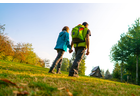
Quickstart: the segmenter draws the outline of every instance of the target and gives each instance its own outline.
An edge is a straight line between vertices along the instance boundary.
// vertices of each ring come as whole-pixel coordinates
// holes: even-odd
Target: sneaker
[[[50,73],[50,71],[47,73],[57,74],[55,72],[51,71]]]
[[[78,77],[76,78],[80,77],[76,74],[72,74],[74,75],[68,75],[71,77]]]
[[[58,74],[63,74],[60,72],[55,72]]]

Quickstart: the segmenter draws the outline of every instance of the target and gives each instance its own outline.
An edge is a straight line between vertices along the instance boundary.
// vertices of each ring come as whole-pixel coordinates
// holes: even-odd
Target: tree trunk
[[[123,65],[123,61],[122,59],[121,68],[121,81],[122,83],[122,78],[123,74],[122,76],[123,70],[122,72]]]
[[[138,84],[138,55],[136,55],[136,84]]]

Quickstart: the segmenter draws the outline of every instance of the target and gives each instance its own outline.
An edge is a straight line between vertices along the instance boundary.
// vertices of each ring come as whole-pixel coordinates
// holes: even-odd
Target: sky
[[[50,61],[50,66],[58,53],[54,50],[59,32],[61,32],[61,31],[64,26],[69,26],[70,30],[71,31],[73,27],[84,22],[88,22],[90,31],[91,31],[90,44],[90,53],[87,57],[86,62],[86,70],[85,75],[89,75],[93,67],[98,66],[105,71],[108,69],[111,73],[112,73],[114,66],[114,62],[111,62],[110,57],[109,58],[111,47],[120,39],[120,35],[127,32],[128,30],[128,26],[132,25],[136,19],[140,17],[140,6],[136,3],[15,3],[0,3],[0,25],[6,24],[5,28],[5,33],[16,43],[32,43],[34,50],[34,51],[40,58],[45,59],[49,59]],[[66,51],[63,57],[65,58],[69,58],[69,59],[73,56],[67,52]],[[71,40],[71,35],[70,37],[70,42]]]

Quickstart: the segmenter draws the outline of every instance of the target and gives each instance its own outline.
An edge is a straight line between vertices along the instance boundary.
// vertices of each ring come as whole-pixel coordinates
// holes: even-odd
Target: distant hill
[[[3,96],[25,95],[34,96],[72,96],[70,95],[79,96],[132,96],[136,95],[139,96],[140,94],[140,86],[124,83],[117,82],[108,80],[102,79],[86,76],[80,76],[79,78],[73,77],[68,77],[68,73],[62,71],[62,74],[49,74],[48,71],[50,69],[31,65],[18,63],[12,62],[8,62],[1,60],[0,61],[0,87],[1,87],[0,91],[0,95]]]

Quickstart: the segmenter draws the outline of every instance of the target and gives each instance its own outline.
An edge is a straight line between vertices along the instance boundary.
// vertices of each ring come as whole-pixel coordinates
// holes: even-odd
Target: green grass
[[[0,79],[7,79],[14,83],[16,83],[18,87],[22,87],[23,88],[18,88],[15,86],[11,84],[0,80],[0,96],[11,96],[18,95],[13,92],[16,91],[20,92],[24,91],[27,91],[29,96],[67,96],[69,95],[67,91],[68,91],[74,95],[75,96],[128,96],[135,95],[139,96],[140,94],[140,86],[126,83],[122,83],[108,80],[96,78],[85,76],[80,76],[79,78],[73,77],[68,77],[68,73],[62,71],[62,74],[52,74],[48,73],[49,69],[31,65],[18,63],[11,62],[7,62],[2,60],[0,60]]]

